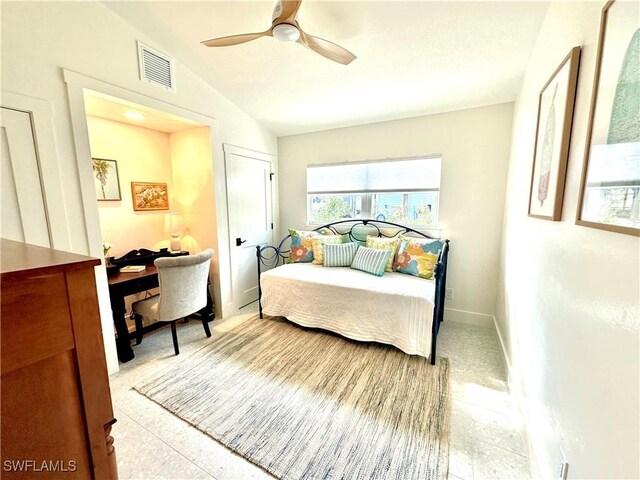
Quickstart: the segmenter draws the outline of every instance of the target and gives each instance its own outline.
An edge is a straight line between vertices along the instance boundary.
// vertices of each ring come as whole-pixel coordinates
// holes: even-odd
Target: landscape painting
[[[131,182],[133,207],[134,211],[167,210],[169,210],[168,188],[166,183]]]

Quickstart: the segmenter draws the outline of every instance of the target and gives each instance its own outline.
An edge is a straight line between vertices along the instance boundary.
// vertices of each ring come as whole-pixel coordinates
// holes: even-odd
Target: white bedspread
[[[393,345],[407,353],[429,357],[434,304],[435,282],[396,272],[386,272],[382,278],[345,267],[330,268],[304,263],[286,264],[262,274],[261,279],[263,313],[272,316],[281,316],[301,326],[323,328],[355,340],[380,342]]]

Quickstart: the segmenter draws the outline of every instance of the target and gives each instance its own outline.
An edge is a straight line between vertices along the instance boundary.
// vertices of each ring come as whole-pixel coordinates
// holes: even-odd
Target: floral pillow
[[[381,250],[390,251],[392,255],[389,255],[385,269],[386,272],[393,272],[393,261],[401,241],[402,241],[402,237],[387,238],[383,237],[371,236],[367,236],[366,247],[377,250]]]
[[[340,244],[344,243],[343,235],[321,235],[312,239],[313,260],[312,263],[316,265],[324,265],[324,244]]]
[[[289,233],[291,236],[290,256],[287,263],[309,263],[313,261],[313,256],[312,239],[320,235],[317,231],[309,231],[289,229]]]
[[[412,239],[404,238],[401,243],[393,264],[394,269],[399,272],[416,276],[427,279],[433,278],[435,266],[443,246],[442,242],[435,240]]]

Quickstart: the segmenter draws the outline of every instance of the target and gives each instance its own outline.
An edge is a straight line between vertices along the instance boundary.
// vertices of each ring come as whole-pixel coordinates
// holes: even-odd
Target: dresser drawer
[[[69,309],[65,277],[63,273],[23,278],[14,282],[3,282],[1,301],[1,373],[4,374],[74,348],[74,340]]]

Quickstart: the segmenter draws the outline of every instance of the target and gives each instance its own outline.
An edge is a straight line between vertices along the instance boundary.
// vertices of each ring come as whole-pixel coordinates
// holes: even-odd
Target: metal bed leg
[[[260,282],[261,276],[261,246],[257,244],[256,248],[257,258],[258,283],[258,298],[259,314],[259,318],[263,320],[263,314],[261,302],[261,286]]]

